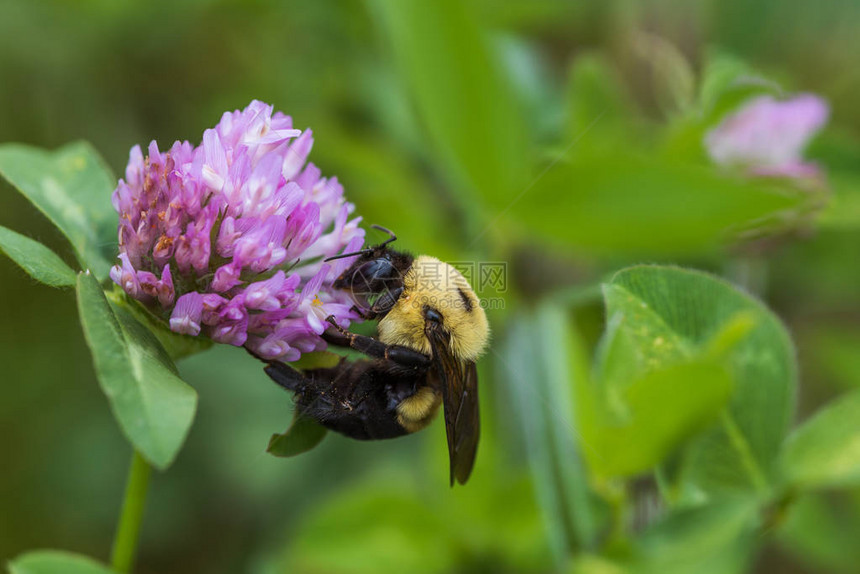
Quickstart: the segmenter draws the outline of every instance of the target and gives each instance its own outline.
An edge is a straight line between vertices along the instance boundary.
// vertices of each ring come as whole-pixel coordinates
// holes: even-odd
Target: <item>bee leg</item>
[[[281,362],[275,361],[271,361],[263,369],[273,381],[284,389],[297,393],[302,393],[307,388],[309,381],[305,375],[299,371]]]
[[[352,333],[339,326],[333,316],[329,316],[326,320],[336,328],[334,332],[326,330],[321,337],[329,343],[337,346],[348,347],[374,358],[381,358],[395,362],[401,366],[410,367],[426,367],[431,363],[431,359],[422,353],[406,347],[395,345],[389,345],[371,337]]]
[[[367,311],[360,309],[357,305],[353,305],[350,310],[354,312],[365,321],[375,319],[378,314],[372,310],[367,310]]]

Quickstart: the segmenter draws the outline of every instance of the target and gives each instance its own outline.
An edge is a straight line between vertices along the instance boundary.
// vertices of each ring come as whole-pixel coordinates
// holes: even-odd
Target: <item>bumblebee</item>
[[[385,242],[358,252],[335,256],[328,260],[358,255],[357,259],[333,284],[334,288],[349,292],[356,304],[355,310],[366,319],[378,319],[378,339],[344,330],[330,317],[330,326],[322,336],[329,344],[359,351],[370,358],[351,361],[343,359],[334,367],[299,371],[281,362],[271,361],[264,370],[277,384],[294,393],[298,412],[317,421],[325,427],[355,439],[370,440],[394,438],[418,431],[426,427],[443,406],[450,462],[450,483],[464,484],[470,476],[476,456],[480,430],[476,361],[485,349],[489,338],[489,326],[479,299],[463,275],[450,265],[425,255],[416,257],[389,248],[396,236],[385,228],[373,226],[391,235]]]

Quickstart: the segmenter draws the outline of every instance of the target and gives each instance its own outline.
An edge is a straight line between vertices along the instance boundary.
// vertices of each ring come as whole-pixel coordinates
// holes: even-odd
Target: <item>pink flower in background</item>
[[[161,314],[174,332],[195,336],[203,334],[218,342],[247,347],[264,358],[292,361],[304,353],[327,347],[320,337],[326,326],[324,319],[332,314],[345,329],[356,317],[349,297],[330,288],[335,278],[355,260],[349,257],[324,264],[325,257],[362,248],[365,232],[357,226],[361,218],[349,219],[355,207],[346,201],[337,178],[324,178],[314,164],[305,162],[313,143],[311,131],[294,129],[290,118],[255,100],[245,110],[225,113],[216,128],[204,131],[202,144],[194,148],[189,142],[177,142],[165,153],[152,141],[145,159],[139,145],[131,150],[125,180],[120,180],[111,200],[119,215],[119,261],[109,276],[130,295]]]
[[[714,162],[720,165],[738,165],[746,168],[755,175],[797,178],[816,177],[820,172],[815,164],[803,160],[804,149],[813,136],[826,124],[829,114],[829,107],[823,99],[811,94],[802,94],[787,100],[778,100],[770,96],[761,96],[748,101],[737,111],[731,114],[706,135],[704,143],[709,155]]]

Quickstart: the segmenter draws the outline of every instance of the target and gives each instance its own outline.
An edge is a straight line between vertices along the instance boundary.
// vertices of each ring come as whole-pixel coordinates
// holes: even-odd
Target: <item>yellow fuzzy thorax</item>
[[[396,304],[378,324],[379,339],[386,344],[405,346],[422,352],[428,355],[432,354],[430,344],[424,333],[425,322],[424,311],[425,307],[433,308],[442,315],[444,327],[450,335],[450,345],[453,356],[463,361],[474,361],[483,353],[489,339],[489,325],[479,299],[463,275],[452,266],[435,258],[423,255],[416,258],[404,278],[403,291]]]

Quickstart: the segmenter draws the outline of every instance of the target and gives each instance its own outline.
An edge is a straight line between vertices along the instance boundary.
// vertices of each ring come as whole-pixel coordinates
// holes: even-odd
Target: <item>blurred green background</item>
[[[397,230],[400,248],[455,261],[507,261],[508,286],[503,307],[489,315],[499,341],[518,312],[552,293],[566,293],[587,343],[593,346],[601,329],[602,307],[593,288],[612,271],[633,262],[672,262],[714,271],[757,292],[786,323],[796,342],[801,375],[798,420],[841,392],[860,386],[860,200],[860,69],[856,64],[860,4],[852,0],[569,1],[439,3],[410,11],[390,2],[160,1],[137,3],[0,0],[0,139],[53,148],[76,139],[90,140],[120,176],[131,146],[157,139],[163,149],[177,138],[196,142],[224,113],[258,98],[293,116],[296,127],[312,126],[316,143],[310,159],[341,180],[364,220]],[[484,430],[476,471],[467,487],[448,489],[444,430],[439,420],[424,432],[392,442],[358,443],[330,434],[318,449],[292,460],[265,455],[268,437],[288,427],[292,403],[242,350],[217,348],[180,363],[181,374],[201,395],[197,419],[175,465],[151,483],[137,572],[554,572],[552,524],[544,518],[512,396],[504,390],[492,353],[481,365]],[[4,450],[0,486],[0,561],[37,547],[59,547],[107,559],[131,454],[98,387],[76,315],[74,294],[38,285],[6,258],[0,258],[0,365],[0,434]],[[771,234],[768,241],[729,246],[712,242],[707,225],[725,227],[735,220],[682,223],[689,214],[717,211],[707,199],[677,207],[672,196],[677,165],[704,165],[699,86],[714,53],[729,56],[791,91],[811,91],[828,99],[832,120],[808,153],[829,172],[829,206],[801,226]],[[758,572],[853,572],[859,558],[860,492],[848,490],[808,498],[763,542],[745,568]],[[5,182],[0,182],[0,223],[40,240],[72,260],[61,235]],[[624,205],[582,203],[549,193],[571,181],[585,188],[616,170],[641,201],[616,220]],[[668,225],[648,211],[651,200],[668,210]],[[740,223],[761,207],[742,203]],[[640,189],[639,164],[652,171]],[[440,52],[415,50],[439,41]]]

